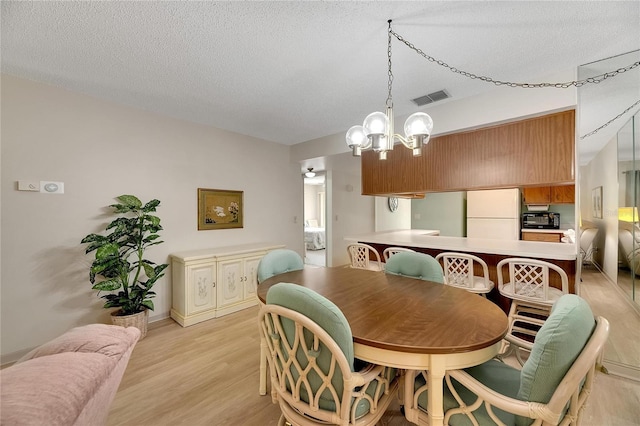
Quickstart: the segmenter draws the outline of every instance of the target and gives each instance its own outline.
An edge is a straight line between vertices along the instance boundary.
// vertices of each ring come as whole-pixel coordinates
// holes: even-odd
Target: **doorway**
[[[305,252],[304,261],[305,265],[322,267],[326,266],[326,186],[324,173],[316,173],[315,177],[304,177],[304,248]]]

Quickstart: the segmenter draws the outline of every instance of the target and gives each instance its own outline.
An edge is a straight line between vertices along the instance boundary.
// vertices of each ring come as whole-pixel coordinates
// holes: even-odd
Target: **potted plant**
[[[143,205],[139,199],[132,195],[122,195],[116,198],[120,203],[109,205],[118,217],[106,226],[107,235],[91,233],[80,241],[87,244],[86,253],[95,252],[95,256],[89,272],[89,278],[94,290],[98,290],[98,296],[102,292],[109,292],[100,296],[106,300],[103,308],[120,308],[111,314],[114,325],[135,326],[141,330],[141,339],[146,335],[148,319],[148,310],[154,310],[154,305],[152,299],[155,295],[151,288],[163,276],[168,264],[157,264],[143,257],[148,247],[162,243],[157,232],[163,229],[160,223],[160,218],[152,214],[160,204],[159,200],[154,199]]]

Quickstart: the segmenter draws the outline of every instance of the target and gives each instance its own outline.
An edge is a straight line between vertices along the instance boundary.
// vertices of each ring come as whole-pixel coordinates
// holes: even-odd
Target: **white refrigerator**
[[[517,187],[510,189],[467,191],[467,238],[474,238],[499,239],[506,240],[520,240],[520,191]]]

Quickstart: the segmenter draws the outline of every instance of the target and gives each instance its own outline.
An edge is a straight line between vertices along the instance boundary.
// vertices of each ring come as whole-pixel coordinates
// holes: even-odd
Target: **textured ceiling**
[[[462,70],[506,81],[535,82],[550,74],[572,70],[580,65],[640,48],[640,2],[555,1],[551,2],[317,2],[162,2],[158,1],[50,2],[2,1],[2,72],[55,85],[127,105],[289,145],[344,131],[369,113],[384,108],[387,91],[387,19],[393,19],[393,29],[428,54]],[[492,90],[494,85],[459,76],[421,57],[393,39],[394,105],[397,116],[419,110],[410,99],[445,88],[453,98],[445,102]]]

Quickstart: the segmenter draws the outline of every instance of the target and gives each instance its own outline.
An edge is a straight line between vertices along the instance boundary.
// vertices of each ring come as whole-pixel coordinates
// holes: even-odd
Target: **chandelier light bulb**
[[[364,131],[367,137],[380,135],[384,135],[387,133],[389,126],[389,119],[385,113],[381,112],[373,112],[366,117],[363,124]]]
[[[354,156],[360,156],[362,149],[368,148],[368,140],[363,127],[364,126],[358,125],[350,127],[346,134],[346,142],[349,148],[352,149]]]
[[[407,138],[408,145],[411,149],[414,157],[422,155],[422,147],[428,143],[433,127],[433,122],[431,118],[428,114],[421,112],[417,112],[408,117],[404,126],[404,131]]]
[[[305,172],[305,174],[306,177],[309,178],[315,177],[316,173],[314,171],[313,173],[313,168],[308,168],[307,170],[309,171]]]
[[[433,128],[433,122],[431,118],[428,114],[422,112],[418,112],[409,116],[405,122],[404,127],[404,132],[407,138],[410,138],[417,135],[425,136],[430,135]]]

